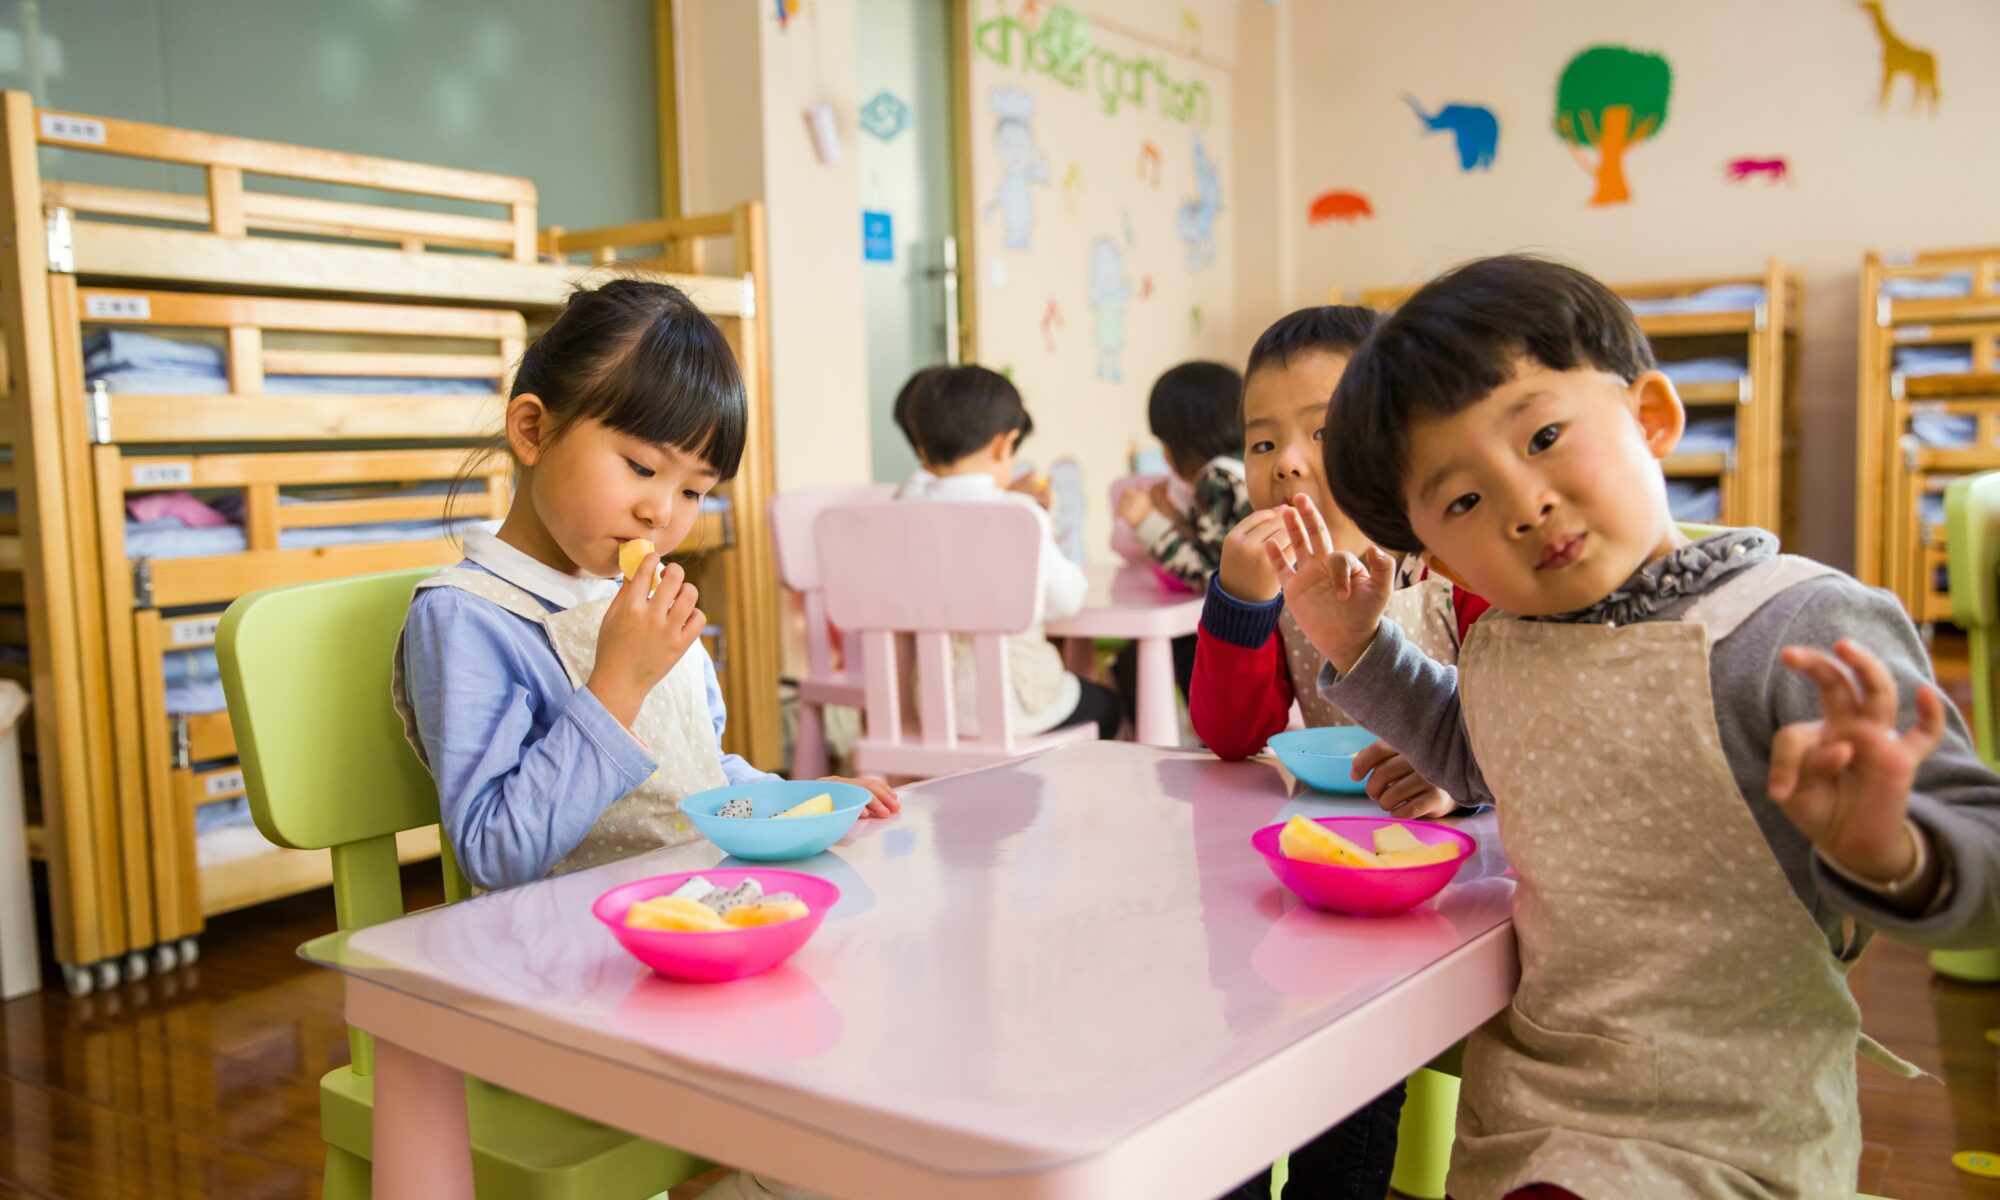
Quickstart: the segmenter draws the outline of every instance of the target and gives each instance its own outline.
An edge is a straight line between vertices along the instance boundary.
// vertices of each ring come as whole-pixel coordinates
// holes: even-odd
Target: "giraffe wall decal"
[[[1936,61],[1931,51],[1914,46],[1902,40],[1888,25],[1881,0],[1860,0],[1860,7],[1868,12],[1882,48],[1882,73],[1879,105],[1882,110],[1887,110],[1894,81],[1898,74],[1909,74],[1912,84],[1912,110],[1928,109],[1929,113],[1935,114],[1940,96],[1937,80]]]

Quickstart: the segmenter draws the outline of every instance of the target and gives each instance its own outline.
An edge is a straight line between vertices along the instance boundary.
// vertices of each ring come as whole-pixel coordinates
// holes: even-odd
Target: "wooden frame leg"
[[[456,1070],[404,1047],[378,1038],[375,1043],[372,1127],[372,1192],[376,1200],[474,1200],[464,1076]]]
[[[1138,640],[1136,716],[1136,738],[1139,743],[1165,747],[1178,747],[1180,734],[1175,693],[1175,683],[1171,639],[1166,637],[1146,637]]]

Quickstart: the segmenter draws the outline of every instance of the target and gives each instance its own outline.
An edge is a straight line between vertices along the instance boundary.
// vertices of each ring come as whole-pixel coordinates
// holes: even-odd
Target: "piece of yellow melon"
[[[1338,834],[1300,815],[1294,815],[1281,832],[1280,849],[1285,856],[1292,859],[1329,865],[1375,868],[1384,865],[1378,857]]]
[[[1386,825],[1375,829],[1373,836],[1373,849],[1378,854],[1386,854],[1394,851],[1419,849],[1425,844],[1415,837],[1406,827],[1399,825]]]
[[[1449,842],[1432,844],[1419,844],[1416,848],[1395,850],[1377,855],[1382,866],[1389,867],[1411,867],[1451,861],[1459,857],[1459,847]]]
[[[709,908],[692,899],[666,895],[651,898],[632,905],[624,921],[629,928],[659,931],[707,932],[728,930],[734,927]]]
[[[779,819],[829,814],[835,810],[829,793],[822,793],[814,797],[777,814],[774,819]]]
[[[779,923],[807,916],[809,910],[802,901],[792,900],[738,906],[727,913],[724,918],[731,927],[752,927]]]
[[[621,544],[618,557],[621,575],[628,580],[634,578],[645,558],[654,552],[655,544],[646,539],[632,539]]]

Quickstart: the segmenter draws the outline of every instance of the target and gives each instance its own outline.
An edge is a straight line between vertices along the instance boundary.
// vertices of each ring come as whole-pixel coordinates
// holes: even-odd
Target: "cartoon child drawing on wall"
[[[1116,383],[1122,379],[1118,360],[1125,341],[1124,311],[1133,286],[1125,275],[1122,255],[1115,242],[1109,237],[1098,237],[1092,244],[1091,250],[1088,300],[1095,313],[1093,332],[1097,351],[1096,377]]]
[[[1215,253],[1214,224],[1220,209],[1220,186],[1215,166],[1208,156],[1202,139],[1198,133],[1194,139],[1193,158],[1196,181],[1197,199],[1180,203],[1178,211],[1178,234],[1188,248],[1188,265],[1190,270],[1197,270],[1212,261]]]
[[[988,97],[996,118],[994,144],[1003,172],[995,196],[983,210],[983,216],[990,217],[998,209],[1005,222],[1004,246],[1011,250],[1028,250],[1036,214],[1031,186],[1049,184],[1046,156],[1038,152],[1029,123],[1035,108],[1034,97],[1018,89],[1002,88],[991,91]]]

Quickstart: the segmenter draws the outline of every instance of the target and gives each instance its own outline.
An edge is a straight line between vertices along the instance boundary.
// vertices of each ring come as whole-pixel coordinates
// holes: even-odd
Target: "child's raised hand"
[[[883,818],[900,813],[900,802],[894,790],[882,779],[871,777],[848,777],[828,776],[821,781],[850,784],[866,788],[871,794],[871,799],[862,812],[864,818]]]
[[[1427,819],[1445,816],[1456,810],[1457,805],[1453,798],[1419,775],[1411,761],[1385,742],[1377,741],[1354,756],[1351,777],[1356,779],[1367,778],[1367,793],[1382,810],[1399,819]]]
[[[1913,867],[1917,850],[1907,826],[1908,796],[1918,766],[1940,742],[1944,728],[1944,701],[1934,686],[1926,685],[1915,694],[1917,721],[1909,731],[1898,734],[1898,703],[1894,679],[1878,658],[1850,639],[1837,640],[1832,657],[1814,647],[1788,646],[1779,656],[1785,665],[1818,685],[1824,718],[1779,729],[1772,744],[1768,794],[1825,858],[1866,879],[1889,882],[1904,878]]]
[[[1054,499],[1049,476],[1030,472],[1021,476],[1010,483],[1007,490],[1026,495],[1037,503],[1046,511],[1053,510]]]
[[[1373,545],[1368,546],[1366,561],[1335,548],[1326,523],[1311,498],[1302,493],[1280,510],[1289,542],[1288,550],[1268,541],[1264,550],[1284,591],[1287,609],[1314,646],[1344,675],[1371,644],[1394,586],[1394,559]]]
[[[698,595],[679,564],[668,564],[653,587],[661,556],[656,552],[648,555],[610,603],[600,628],[594,668],[586,685],[621,723],[630,728],[647,694],[677,664],[699,636],[706,620],[697,606]]]
[[[1118,518],[1128,526],[1135,527],[1155,508],[1154,498],[1146,489],[1131,487],[1124,491],[1119,498],[1116,511]]]
[[[1274,543],[1281,549],[1289,546],[1281,508],[1257,510],[1236,524],[1224,537],[1218,570],[1222,588],[1237,599],[1252,603],[1267,603],[1279,596],[1281,586],[1275,569],[1265,550],[1266,543]]]

